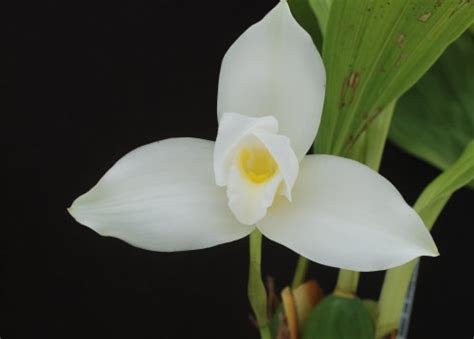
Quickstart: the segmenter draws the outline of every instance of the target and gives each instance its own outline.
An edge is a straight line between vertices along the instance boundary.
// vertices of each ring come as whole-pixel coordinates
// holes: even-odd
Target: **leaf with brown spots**
[[[363,134],[358,132],[366,129],[384,116],[375,114],[397,99],[417,81],[438,58],[449,44],[459,37],[462,32],[467,29],[474,20],[474,5],[473,1],[445,0],[398,0],[394,1],[348,0],[332,1],[323,47],[323,59],[325,63],[327,75],[327,84],[326,99],[321,124],[316,143],[316,152],[348,156],[350,145],[355,143]]]

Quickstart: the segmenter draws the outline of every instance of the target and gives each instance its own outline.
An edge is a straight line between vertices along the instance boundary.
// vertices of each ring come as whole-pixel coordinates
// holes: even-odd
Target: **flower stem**
[[[338,279],[336,287],[336,290],[343,291],[341,292],[352,294],[356,294],[360,275],[360,273],[358,272],[347,270],[341,269],[339,272]]]
[[[291,287],[294,289],[303,283],[306,277],[307,271],[308,271],[309,261],[305,257],[301,256],[300,256],[298,260],[298,261],[295,272]]]
[[[430,231],[436,220],[454,192],[470,182],[474,174],[472,171],[474,162],[474,140],[466,148],[458,160],[430,183],[424,190],[417,200],[414,206],[414,210],[418,213],[424,222],[428,230]],[[404,302],[410,287],[410,282],[416,267],[417,260],[413,260],[407,264],[388,270],[385,276],[379,301],[379,314],[376,326],[376,337],[381,338],[391,332],[399,329],[403,311],[404,311]],[[413,300],[407,299],[409,304]],[[409,294],[407,298],[412,298]]]
[[[376,326],[376,338],[382,338],[393,330],[397,330],[399,326],[405,299],[416,264],[417,260],[412,260],[411,262],[395,268],[390,269],[386,272],[379,300],[379,315]],[[450,195],[440,199],[429,209],[422,212],[419,203],[427,190],[426,188],[415,204],[414,208],[420,215],[424,221],[429,231],[449,199]]]
[[[271,339],[271,334],[268,319],[267,296],[264,284],[263,284],[261,276],[261,253],[262,235],[257,229],[250,234],[249,251],[250,255],[248,289],[248,297],[256,318],[257,323],[260,333],[261,339]]]
[[[261,339],[272,339],[270,328],[267,324],[266,326],[262,327],[259,328]]]
[[[414,269],[416,264],[416,259],[406,264],[389,270],[386,273],[379,301],[379,315],[376,326],[376,338],[382,338],[392,331],[398,329],[403,307],[405,297],[410,281]]]

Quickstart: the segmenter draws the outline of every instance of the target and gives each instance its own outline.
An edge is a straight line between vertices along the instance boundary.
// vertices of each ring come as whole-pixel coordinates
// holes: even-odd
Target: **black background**
[[[8,17],[5,67],[1,74],[3,102],[11,105],[2,111],[1,136],[7,174],[2,175],[2,192],[7,204],[3,204],[0,338],[258,338],[248,319],[250,309],[246,297],[248,247],[246,239],[200,251],[165,254],[140,250],[115,239],[102,237],[75,222],[65,211],[73,199],[87,190],[122,156],[138,146],[168,137],[189,136],[213,139],[217,131],[216,110],[217,81],[221,58],[231,44],[248,26],[257,21],[274,5],[274,1],[171,1],[137,2],[108,4],[54,1],[20,3],[4,12]],[[464,188],[452,198],[432,232],[442,255],[438,258],[423,259],[410,331],[411,338],[470,338],[474,335],[472,274],[472,220],[473,192]],[[409,203],[413,203],[422,189],[439,172],[388,144],[381,172],[397,186]],[[264,247],[264,272],[275,277],[279,289],[289,283],[297,256],[279,245],[266,241]],[[318,279],[327,293],[334,286],[337,270],[313,264],[309,274]],[[363,274],[360,289],[361,296],[375,298],[383,277],[380,273]]]

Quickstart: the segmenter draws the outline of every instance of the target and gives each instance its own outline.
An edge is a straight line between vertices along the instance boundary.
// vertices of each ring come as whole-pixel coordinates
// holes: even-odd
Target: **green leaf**
[[[474,140],[470,142],[461,156],[453,165],[441,174],[427,186],[416,202],[414,208],[420,214],[428,229],[431,229],[438,216],[453,193],[474,179]],[[382,289],[379,305],[379,315],[377,324],[376,335],[377,338],[381,337],[398,328],[404,300],[416,262],[415,260],[404,265],[387,271]]]
[[[330,8],[332,1],[333,0],[309,0],[309,4],[311,8],[314,12],[318,20],[319,25],[321,32],[323,36],[326,34],[327,23],[329,16]]]
[[[474,139],[474,36],[466,33],[448,48],[439,60],[419,82],[399,100],[390,133],[390,139],[396,144],[409,153],[424,160],[440,169],[445,169],[454,163],[470,140]]]
[[[474,138],[473,138],[457,161],[448,169],[436,178],[423,192],[415,204],[414,208],[420,215],[429,229],[433,226],[434,222],[445,205],[453,193],[474,179]]]
[[[317,153],[329,153],[339,155],[346,155],[362,133],[375,119],[387,105],[399,97],[415,83],[437,59],[448,45],[457,38],[474,20],[474,3],[469,1],[449,0],[444,1],[432,0],[399,0],[395,1],[353,0],[340,0],[332,2],[323,47],[323,57],[327,73],[327,89],[325,105],[321,125],[316,142]]]
[[[289,6],[293,15],[300,25],[309,33],[318,49],[321,50],[322,44],[322,34],[314,13],[310,7],[309,0],[288,0]],[[321,0],[324,1],[329,1],[327,0]]]
[[[310,314],[304,328],[302,339],[324,338],[339,339],[345,339],[349,338],[356,339],[374,339],[374,326],[370,312],[359,298],[350,298],[339,296],[332,294],[324,299]]]
[[[373,169],[373,170],[378,171],[380,166],[381,160],[394,110],[395,106],[395,101],[385,107],[385,108],[375,120],[369,125],[368,125],[366,130],[362,132],[353,146],[348,152],[347,156],[360,162],[365,164]]]

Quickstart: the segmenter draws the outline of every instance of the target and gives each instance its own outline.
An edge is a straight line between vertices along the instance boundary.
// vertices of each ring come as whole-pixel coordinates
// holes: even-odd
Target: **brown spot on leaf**
[[[400,54],[395,62],[396,67],[399,67],[400,66],[402,61],[406,59],[407,56],[406,53],[400,53]]]
[[[432,13],[433,12],[428,11],[426,12],[424,12],[420,17],[419,15],[418,19],[420,22],[425,22],[431,17]]]
[[[358,84],[360,77],[360,73],[356,72],[353,72],[350,76],[349,81],[349,85],[355,90],[358,85]]]
[[[404,34],[400,34],[397,39],[396,42],[399,47],[402,47],[405,41],[406,36]]]
[[[354,99],[357,88],[360,80],[360,72],[352,71],[344,80],[341,90],[340,94],[339,107],[340,110],[347,105],[350,105]]]
[[[361,127],[354,135],[350,135],[347,140],[347,146],[343,154],[348,154],[349,151],[359,138],[368,128],[373,121],[379,116],[382,111],[382,107],[378,106],[370,113],[367,113],[363,114],[363,117],[364,121]]]

